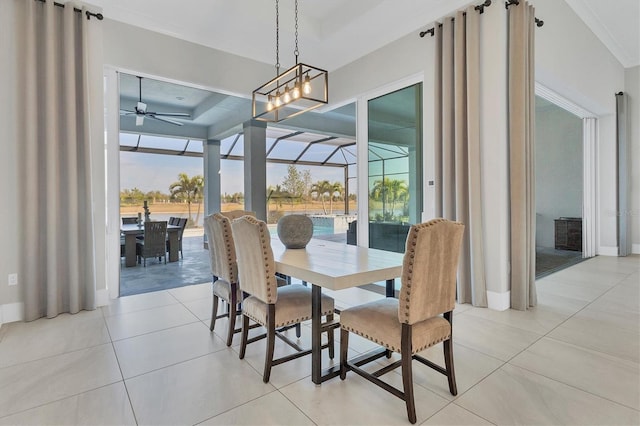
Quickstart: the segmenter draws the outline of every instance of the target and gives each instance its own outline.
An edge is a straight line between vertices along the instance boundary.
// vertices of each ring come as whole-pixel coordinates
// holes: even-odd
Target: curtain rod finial
[[[435,32],[435,27],[433,28],[431,28],[425,31],[420,32],[419,35],[422,38],[428,34],[429,34],[432,36],[434,36]]]

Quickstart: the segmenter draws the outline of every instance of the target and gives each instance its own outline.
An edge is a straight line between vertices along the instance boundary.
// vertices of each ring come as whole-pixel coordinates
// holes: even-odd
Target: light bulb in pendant
[[[268,97],[268,101],[266,107],[267,111],[271,111],[272,110],[274,106],[273,107],[272,97],[270,94]]]
[[[275,97],[275,99],[274,104],[276,108],[280,107],[282,104],[280,96],[280,92],[278,91],[277,90]]]
[[[283,101],[285,104],[290,102],[291,101],[291,97],[288,86],[287,84],[285,87],[285,90],[283,96]]]
[[[306,96],[307,95],[311,93],[311,86],[310,79],[308,74],[307,72],[303,85],[303,92]]]
[[[296,82],[292,90],[292,95],[293,99],[298,99],[300,96],[300,89],[298,83]]]

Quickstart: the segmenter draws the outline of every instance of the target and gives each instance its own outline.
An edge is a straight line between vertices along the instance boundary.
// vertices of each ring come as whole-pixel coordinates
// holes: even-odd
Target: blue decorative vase
[[[312,237],[313,233],[313,223],[311,219],[304,215],[293,214],[281,217],[277,224],[277,233],[279,238],[286,248],[291,249],[304,249]]]

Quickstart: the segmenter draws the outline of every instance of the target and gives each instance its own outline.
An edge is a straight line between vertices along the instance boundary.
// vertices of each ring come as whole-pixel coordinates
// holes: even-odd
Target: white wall
[[[545,102],[543,106],[536,106],[536,126],[535,130],[536,146],[536,246],[553,248],[555,244],[555,226],[554,219],[561,217],[582,217],[583,195],[583,159],[582,120],[574,115],[553,104],[549,104]]]

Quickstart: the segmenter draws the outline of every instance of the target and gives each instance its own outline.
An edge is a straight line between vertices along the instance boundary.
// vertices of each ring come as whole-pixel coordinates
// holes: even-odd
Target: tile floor
[[[213,335],[208,330],[211,300],[209,283],[120,298],[99,310],[26,323],[4,324],[0,329],[0,424],[59,424],[282,425],[375,425],[408,424],[403,402],[351,373],[344,382],[337,378],[316,387],[311,381],[309,356],[274,368],[270,384],[261,382],[264,341],[250,345],[245,360],[238,360],[239,335],[230,349],[223,343],[225,320],[220,320]],[[538,280],[539,306],[526,312],[513,311],[497,312],[464,305],[457,306],[454,319],[454,355],[459,394],[455,398],[448,393],[446,378],[414,362],[418,424],[474,424],[639,425],[640,417],[640,255],[626,258],[598,257]],[[365,290],[355,289],[330,293],[342,307],[380,296]],[[368,341],[351,336],[350,349],[353,354],[373,348]],[[424,351],[429,358],[442,362],[441,346]],[[384,376],[398,387],[401,381],[397,372]],[[302,343],[309,344],[310,331],[308,324],[303,329]],[[277,342],[276,353],[286,353],[289,348]]]

